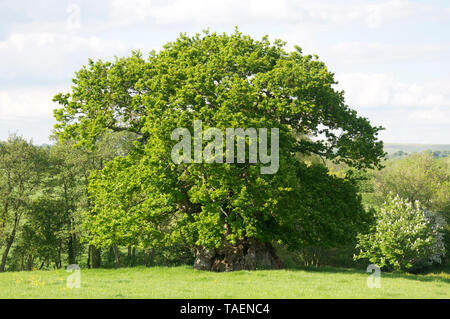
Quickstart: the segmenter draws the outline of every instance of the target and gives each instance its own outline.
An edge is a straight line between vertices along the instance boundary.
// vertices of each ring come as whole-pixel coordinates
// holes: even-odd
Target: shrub
[[[357,248],[361,249],[359,255],[355,256],[355,260],[365,258],[381,267],[388,267],[397,270],[416,271],[435,263],[441,263],[445,253],[445,247],[443,238],[444,220],[436,213],[430,213],[422,209],[419,201],[417,201],[413,204],[399,197],[398,195],[394,198],[390,195],[387,200],[375,214],[376,221],[369,234],[359,234]]]

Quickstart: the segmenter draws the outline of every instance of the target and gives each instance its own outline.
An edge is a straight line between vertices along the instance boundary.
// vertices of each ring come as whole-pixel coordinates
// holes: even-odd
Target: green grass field
[[[423,275],[416,275],[393,273],[381,273],[381,288],[367,288],[368,274],[363,271],[337,268],[317,268],[281,270],[241,271],[229,273],[213,273],[194,270],[189,266],[171,268],[165,267],[146,268],[142,267],[132,268],[81,270],[81,288],[66,288],[66,279],[71,274],[63,270],[53,271],[9,272],[0,274],[0,298],[168,298],[274,298],[278,299],[319,298],[450,298],[450,274],[442,273]]]

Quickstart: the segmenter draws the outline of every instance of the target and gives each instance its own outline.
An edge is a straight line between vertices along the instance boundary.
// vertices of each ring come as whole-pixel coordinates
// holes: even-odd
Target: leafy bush
[[[445,247],[443,238],[444,220],[436,213],[430,213],[422,209],[419,201],[417,201],[413,204],[399,197],[398,195],[394,198],[390,195],[387,200],[380,209],[376,211],[376,221],[369,234],[358,234],[359,242],[356,247],[360,249],[360,254],[354,257],[356,259],[367,258],[371,262],[376,264],[381,267],[387,266],[396,270],[416,271],[434,263],[441,263],[445,253]]]

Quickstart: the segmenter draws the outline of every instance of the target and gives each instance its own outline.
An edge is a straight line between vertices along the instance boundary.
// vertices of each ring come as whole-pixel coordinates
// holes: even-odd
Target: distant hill
[[[387,158],[391,159],[402,158],[410,155],[414,153],[420,153],[426,151],[430,151],[435,158],[450,157],[450,144],[412,144],[390,143],[384,143],[384,149],[387,154]]]
[[[384,143],[384,149],[388,154],[392,154],[401,151],[409,153],[415,153],[429,150],[432,151],[450,151],[450,144],[411,144],[391,143]]]

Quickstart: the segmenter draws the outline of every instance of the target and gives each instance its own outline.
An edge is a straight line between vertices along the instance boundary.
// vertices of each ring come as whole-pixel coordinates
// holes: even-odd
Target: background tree
[[[357,234],[368,230],[373,221],[372,211],[366,211],[362,205],[357,183],[353,180],[334,176],[323,165],[317,164],[311,166],[299,165],[297,176],[297,184],[286,203],[280,206],[280,215],[284,215],[282,223],[283,228],[280,233],[289,234],[283,241],[289,244],[292,251],[301,251],[303,262],[309,265],[317,265],[323,261],[324,254],[332,248],[341,247],[355,247]],[[295,232],[296,236],[289,236]],[[285,209],[286,213],[281,213]]]
[[[73,141],[67,141],[55,144],[50,150],[50,155],[52,162],[52,174],[47,192],[55,198],[59,198],[62,204],[65,216],[67,216],[66,227],[68,231],[67,238],[67,248],[68,263],[73,264],[77,263],[77,257],[82,251],[83,246],[81,240],[84,234],[84,229],[82,228],[83,212],[89,211],[91,208],[88,191],[89,177],[91,173],[102,169],[104,164],[117,156],[122,156],[126,155],[130,147],[131,141],[135,138],[132,134],[125,132],[113,133],[115,132],[106,132],[97,140],[95,151],[83,147],[75,149]],[[101,252],[95,247],[90,246],[88,254],[89,260],[89,266],[98,267],[100,264]],[[116,259],[119,257],[116,252]]]
[[[375,190],[377,194],[378,203],[382,203],[389,194],[393,193],[412,202],[418,200],[427,208],[434,211],[444,211],[450,207],[450,196],[444,196],[445,192],[449,195],[450,185],[450,166],[445,158],[441,159],[437,159],[430,153],[429,152],[418,153],[396,160],[387,161],[384,169],[379,171],[374,172],[375,182]]]
[[[77,257],[82,251],[83,247],[80,242],[83,232],[81,228],[82,219],[81,215],[83,211],[89,210],[89,206],[87,194],[87,187],[89,175],[94,166],[91,152],[81,148],[73,149],[73,143],[69,142],[58,143],[51,147],[49,154],[50,156],[50,164],[49,177],[45,191],[47,195],[52,197],[60,202],[60,206],[61,215],[65,216],[63,227],[66,231],[64,242],[64,247],[67,254],[67,264],[73,264],[77,263]]]
[[[55,268],[62,268],[63,263],[62,259],[64,246],[66,248],[66,239],[71,230],[68,227],[67,221],[70,217],[64,207],[65,202],[53,198],[46,193],[38,199],[34,200],[29,207],[29,212],[22,226],[22,232],[14,251],[16,254],[20,254],[21,260],[26,262],[22,264],[21,269],[32,270],[35,265],[40,269],[53,263]]]
[[[0,144],[0,206],[2,210],[0,220],[0,243],[4,243],[2,255],[0,263],[0,272],[4,272],[8,255],[18,232],[20,230],[21,220],[24,214],[29,210],[29,206],[33,195],[41,180],[44,158],[43,150],[36,147],[21,137],[13,135],[9,137],[7,142]]]
[[[432,264],[440,264],[445,253],[445,247],[443,239],[443,230],[444,224],[442,219],[439,215],[431,214],[423,209],[418,200],[413,204],[407,200],[400,198],[398,195],[394,197],[389,195],[386,201],[376,213],[376,223],[368,234],[360,235],[357,247],[361,249],[356,259],[366,258],[371,262],[383,267],[387,266],[396,270],[400,270],[417,271]]]
[[[440,158],[435,158],[431,152],[424,152],[410,155],[401,159],[387,161],[385,169],[378,171],[374,171],[374,203],[381,205],[391,194],[398,195],[412,203],[418,200],[427,211],[439,213],[446,221],[445,239],[448,255],[450,247],[450,161],[448,157]]]

